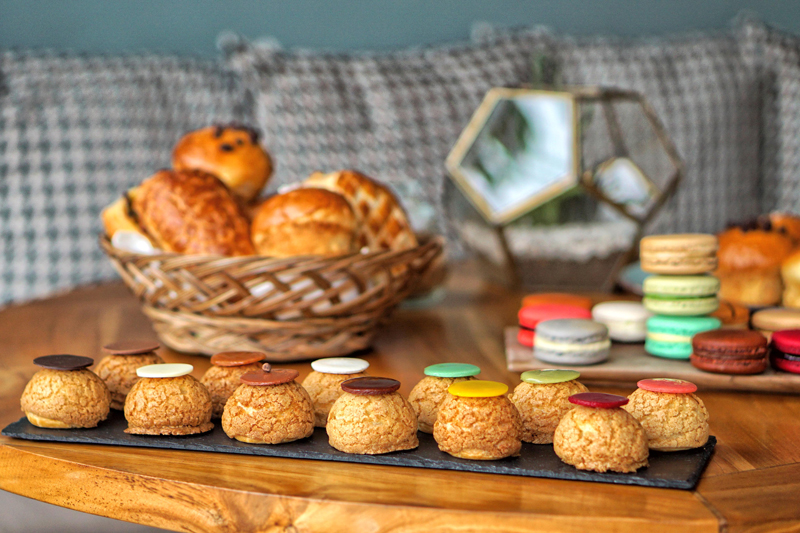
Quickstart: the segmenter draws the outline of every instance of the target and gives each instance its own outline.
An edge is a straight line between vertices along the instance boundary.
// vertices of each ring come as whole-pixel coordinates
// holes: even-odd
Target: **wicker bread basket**
[[[264,351],[271,362],[279,362],[342,355],[369,347],[377,326],[386,320],[395,307],[418,286],[423,277],[442,256],[443,241],[441,237],[420,238],[420,246],[407,250],[360,253],[336,257],[296,257],[279,259],[254,256],[228,257],[174,254],[142,255],[117,249],[104,234],[99,242],[125,283],[141,301],[144,313],[152,320],[157,335],[165,345],[182,352],[210,354],[229,350]]]

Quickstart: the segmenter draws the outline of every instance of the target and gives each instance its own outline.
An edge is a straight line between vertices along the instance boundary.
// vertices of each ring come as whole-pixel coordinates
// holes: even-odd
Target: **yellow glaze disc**
[[[508,385],[494,381],[478,380],[471,380],[453,383],[448,389],[449,393],[455,396],[462,397],[495,397],[505,395],[508,391]]]

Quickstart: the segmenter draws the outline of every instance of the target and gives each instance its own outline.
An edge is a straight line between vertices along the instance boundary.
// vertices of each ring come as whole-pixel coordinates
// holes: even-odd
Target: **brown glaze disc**
[[[58,354],[39,357],[33,360],[34,364],[43,368],[57,370],[70,371],[84,369],[94,364],[94,359],[87,357],[63,354]]]
[[[153,352],[161,347],[157,341],[139,340],[127,340],[125,341],[119,341],[105,345],[103,348],[104,352],[115,355],[138,355]]]
[[[342,390],[349,393],[357,395],[379,395],[386,394],[397,391],[400,386],[400,382],[394,379],[377,377],[361,377],[351,379],[344,381],[341,385]]]
[[[265,353],[252,351],[238,351],[236,352],[223,352],[213,355],[210,360],[213,365],[223,367],[230,367],[243,366],[259,362],[264,360],[266,356]]]
[[[289,383],[299,376],[299,372],[293,369],[274,369],[268,372],[264,371],[249,372],[241,376],[240,381],[244,384],[256,386],[268,386]]]

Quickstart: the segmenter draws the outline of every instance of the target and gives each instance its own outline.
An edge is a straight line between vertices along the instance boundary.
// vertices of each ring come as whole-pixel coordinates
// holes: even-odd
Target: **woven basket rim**
[[[309,255],[285,257],[281,258],[261,255],[235,256],[228,256],[213,254],[186,254],[161,251],[155,254],[140,254],[114,247],[108,235],[101,232],[98,238],[101,247],[107,255],[113,255],[121,257],[129,257],[146,258],[151,261],[182,259],[193,262],[200,258],[204,258],[209,262],[229,263],[231,265],[256,261],[262,261],[271,266],[276,266],[282,264],[293,264],[299,261],[320,262],[332,262],[349,259],[356,256],[366,259],[386,258],[406,254],[415,254],[424,248],[431,248],[437,246],[443,247],[444,239],[443,235],[423,233],[417,234],[419,244],[415,247],[399,250],[380,250],[364,252],[360,251],[336,256]],[[222,266],[218,264],[214,266]]]

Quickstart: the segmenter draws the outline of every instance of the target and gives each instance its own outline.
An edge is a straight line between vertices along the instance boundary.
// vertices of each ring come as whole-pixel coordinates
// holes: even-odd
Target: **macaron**
[[[535,305],[551,304],[562,305],[568,305],[576,307],[580,307],[588,310],[592,310],[592,299],[588,297],[567,293],[561,293],[554,292],[550,293],[536,293],[524,297],[522,301],[522,306],[525,307]]]
[[[698,316],[712,313],[718,308],[719,302],[716,296],[720,286],[720,282],[716,277],[708,275],[677,275],[671,276],[655,275],[646,279],[643,286],[645,296],[642,303],[648,310],[656,314],[678,316]]]
[[[752,328],[758,330],[769,339],[773,332],[783,330],[800,329],[800,310],[785,308],[769,308],[762,309],[752,314],[751,319]]]
[[[698,317],[665,316],[657,315],[647,319],[647,336],[645,342],[645,351],[651,355],[664,358],[688,360],[692,353],[692,346],[691,341],[693,336],[701,332],[720,328],[721,322],[716,318],[702,316]]]
[[[702,274],[715,270],[717,265],[716,253],[718,246],[717,238],[713,235],[707,234],[676,234],[672,235],[656,235],[645,237],[640,241],[640,256],[642,271],[658,274],[682,275],[687,274]]]
[[[522,345],[530,347],[534,345],[535,329],[538,323],[545,320],[574,318],[577,319],[591,319],[591,313],[590,308],[581,307],[572,305],[556,304],[538,304],[521,308],[518,314],[520,328],[518,334],[518,340]]]
[[[778,370],[791,373],[800,374],[800,329],[788,330],[777,331],[772,335],[769,358],[772,367]]]
[[[767,367],[767,340],[760,332],[749,330],[714,330],[697,333],[692,339],[692,346],[691,363],[694,367],[707,372],[727,374],[755,374],[763,372]]]
[[[534,341],[534,356],[541,361],[563,365],[588,365],[602,362],[608,358],[611,341],[608,334],[608,328],[604,325],[588,319],[554,319],[540,322],[537,326]]]
[[[592,310],[592,316],[593,320],[605,325],[608,329],[610,338],[615,341],[626,342],[641,342],[645,340],[646,334],[646,321],[653,315],[640,302],[626,301],[612,301],[596,304]]]

